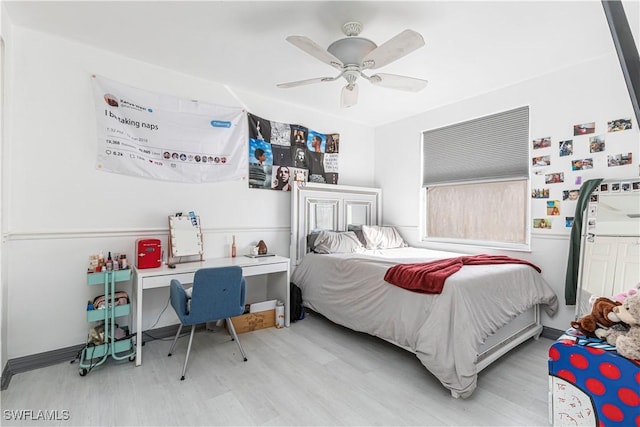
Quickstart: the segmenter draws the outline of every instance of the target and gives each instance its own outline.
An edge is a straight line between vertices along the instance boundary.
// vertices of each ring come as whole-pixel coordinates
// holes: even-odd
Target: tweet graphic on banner
[[[238,180],[245,177],[248,158],[246,143],[248,128],[246,112],[240,108],[227,107],[155,93],[132,87],[98,76],[92,76],[97,125],[97,168],[103,171],[167,181],[199,183]]]

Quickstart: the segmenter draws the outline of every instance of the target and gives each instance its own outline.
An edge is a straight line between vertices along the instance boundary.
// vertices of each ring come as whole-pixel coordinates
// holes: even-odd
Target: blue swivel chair
[[[171,304],[181,322],[168,355],[171,356],[183,326],[191,324],[191,332],[181,379],[184,380],[191,347],[196,325],[221,319],[225,319],[233,340],[237,343],[244,360],[248,361],[246,357],[230,318],[242,314],[244,311],[246,284],[241,268],[237,266],[214,268],[204,268],[196,271],[193,282],[191,298],[188,297],[186,292],[180,281],[173,279],[170,284],[170,298]]]

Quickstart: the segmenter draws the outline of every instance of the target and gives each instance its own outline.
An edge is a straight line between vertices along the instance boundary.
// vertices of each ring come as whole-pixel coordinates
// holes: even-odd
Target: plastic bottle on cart
[[[111,255],[111,251],[110,253],[109,251],[108,256],[106,263],[106,267],[107,271],[112,271],[113,269],[113,261]]]
[[[98,260],[98,267],[97,271],[101,271],[102,267],[105,266],[105,260],[103,250],[99,251]]]

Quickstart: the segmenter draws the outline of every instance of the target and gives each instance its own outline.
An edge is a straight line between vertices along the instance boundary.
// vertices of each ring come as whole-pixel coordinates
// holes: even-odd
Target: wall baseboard
[[[11,359],[6,363],[2,373],[1,384],[1,391],[8,388],[13,375],[65,362],[73,362],[78,360],[80,353],[85,345],[80,344],[73,346],[32,355]],[[179,325],[171,325],[147,331],[143,331],[143,343],[170,337],[173,338],[177,331]],[[204,329],[205,325],[197,327],[197,330]]]
[[[10,377],[9,372],[8,363],[6,363],[3,368],[0,384],[0,390],[4,390],[7,388],[10,381]]]

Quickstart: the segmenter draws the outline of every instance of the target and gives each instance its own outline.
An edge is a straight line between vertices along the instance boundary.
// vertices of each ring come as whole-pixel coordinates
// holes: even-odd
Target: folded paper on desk
[[[271,300],[267,301],[256,303],[251,304],[249,312],[252,313],[275,309],[277,300]]]

